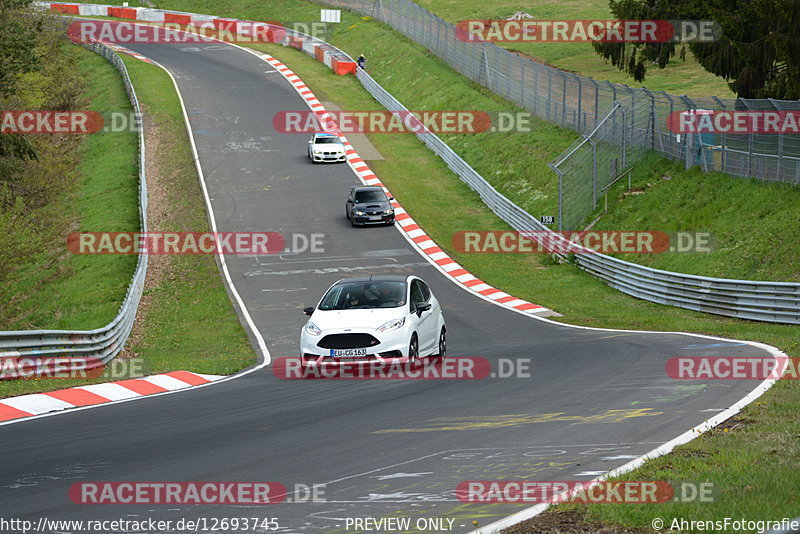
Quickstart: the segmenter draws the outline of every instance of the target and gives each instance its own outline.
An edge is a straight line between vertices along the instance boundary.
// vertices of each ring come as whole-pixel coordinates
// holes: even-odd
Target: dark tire
[[[440,359],[444,359],[446,356],[446,330],[445,326],[442,326],[440,333],[438,347],[438,351],[435,356]]]
[[[411,338],[409,346],[408,357],[409,363],[414,366],[418,365],[419,361],[419,348],[417,334],[413,333]]]

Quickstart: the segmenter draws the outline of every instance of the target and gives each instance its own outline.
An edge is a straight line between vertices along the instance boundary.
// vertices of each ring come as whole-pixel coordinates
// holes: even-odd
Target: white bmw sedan
[[[317,306],[303,309],[310,318],[302,330],[300,348],[304,364],[338,363],[372,361],[376,363],[395,358],[402,362],[416,362],[422,357],[446,357],[446,325],[439,302],[422,279],[412,275],[376,275],[374,276],[342,279],[329,288]]]
[[[313,163],[324,162],[342,162],[346,161],[346,150],[339,137],[330,133],[314,133],[308,143],[308,148],[307,153],[309,158]]]

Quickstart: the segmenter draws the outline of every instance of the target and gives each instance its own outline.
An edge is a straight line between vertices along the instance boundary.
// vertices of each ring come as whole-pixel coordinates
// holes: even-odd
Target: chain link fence
[[[598,154],[593,159],[601,167],[593,169],[587,167],[585,137],[579,140],[555,161],[556,167],[570,165],[588,176],[574,177],[568,187],[572,192],[559,200],[560,207],[567,210],[563,229],[578,229],[589,213],[595,185],[611,170],[608,166],[617,158],[617,171],[621,173],[640,159],[646,151],[634,150],[622,166],[618,152],[629,151],[634,146],[654,151],[669,159],[685,162],[687,168],[698,164],[705,170],[717,170],[737,176],[800,184],[800,134],[719,134],[679,135],[668,130],[667,121],[669,115],[691,110],[745,111],[800,111],[800,101],[680,96],[596,80],[547,66],[488,42],[469,42],[459,37],[454,26],[409,0],[320,0],[326,4],[370,16],[383,22],[430,50],[461,74],[481,84],[546,121],[583,133],[593,131],[613,106],[620,105],[611,121],[615,133],[603,136],[603,142],[596,147]],[[564,163],[565,153],[578,160],[573,163]],[[587,191],[577,192],[578,183],[583,183]]]
[[[633,129],[628,127],[630,120],[634,117],[619,102],[615,102],[609,111],[589,131],[576,141],[561,155],[549,165],[558,176],[558,231],[578,229],[588,213],[597,209],[599,199],[616,180],[630,170],[630,162],[640,159],[645,147],[630,135]]]

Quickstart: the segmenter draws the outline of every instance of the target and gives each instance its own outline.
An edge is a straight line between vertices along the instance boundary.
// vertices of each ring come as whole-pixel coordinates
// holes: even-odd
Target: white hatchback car
[[[302,330],[300,348],[304,364],[338,363],[371,361],[377,363],[389,359],[397,359],[401,362],[416,362],[422,357],[446,357],[446,327],[442,311],[438,301],[423,280],[413,275],[376,275],[374,276],[342,279],[329,288],[317,306],[303,309],[310,318]]]
[[[346,151],[344,146],[338,136],[330,133],[314,133],[308,143],[308,148],[307,153],[312,162],[342,162],[346,161]]]

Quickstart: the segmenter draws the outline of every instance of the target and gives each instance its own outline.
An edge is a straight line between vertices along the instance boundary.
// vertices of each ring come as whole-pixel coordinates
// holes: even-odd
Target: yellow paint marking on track
[[[654,416],[660,415],[665,412],[653,412],[651,408],[643,408],[639,409],[630,409],[608,410],[605,413],[587,416],[575,415],[567,415],[563,412],[539,414],[505,414],[489,416],[479,416],[455,418],[439,418],[428,420],[431,426],[421,428],[387,429],[375,431],[375,433],[422,432],[449,431],[478,430],[509,427],[540,423],[557,422],[568,422],[572,424],[601,423],[618,423],[630,418]]]

